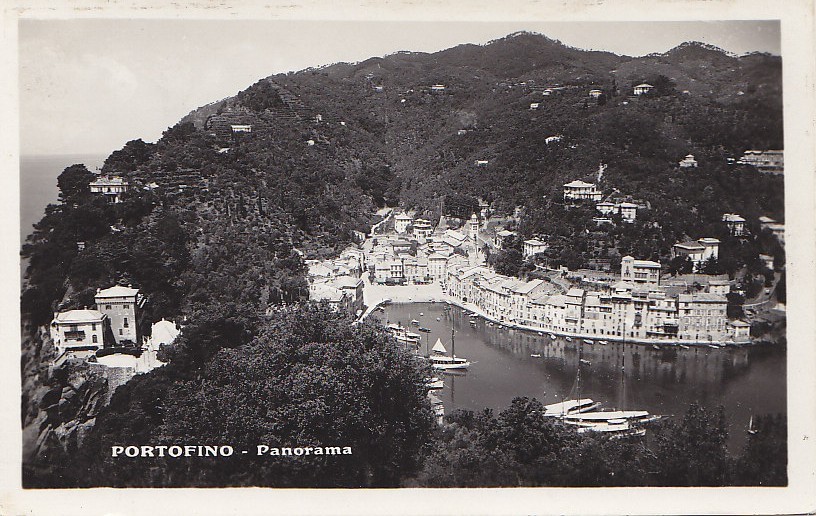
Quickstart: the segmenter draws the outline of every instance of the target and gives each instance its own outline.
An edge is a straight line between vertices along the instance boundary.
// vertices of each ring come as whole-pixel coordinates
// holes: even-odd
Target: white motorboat
[[[418,320],[414,319],[413,319],[409,322],[413,325],[417,326],[421,323]]]
[[[425,384],[429,390],[438,390],[444,388],[444,381],[437,377],[432,377],[427,380]]]
[[[421,335],[409,331],[404,327],[394,324],[389,324],[387,328],[399,343],[406,345],[419,346],[421,339]]]
[[[616,421],[626,421],[632,424],[644,424],[653,422],[659,419],[659,416],[649,414],[649,412],[640,410],[611,410],[609,411],[589,411],[573,414],[568,414],[564,419],[566,423],[578,425],[589,425],[606,424]]]
[[[567,400],[558,403],[550,404],[544,406],[545,411],[543,416],[553,417],[555,416],[560,417],[573,414],[590,411],[600,407],[600,403],[596,402],[588,398],[583,399],[573,400]]]
[[[597,341],[599,345],[604,345],[608,344],[608,341],[604,340],[600,340],[598,341]]]
[[[551,333],[549,333],[549,338],[552,340],[556,340],[557,338],[557,336],[555,334]]]
[[[565,339],[566,341],[571,342],[572,342],[572,338],[568,336],[566,336]]]
[[[583,341],[585,344],[592,345],[593,343],[594,342],[590,339],[583,339]]]
[[[579,363],[586,365],[591,365],[591,362],[588,360],[582,358],[578,360],[581,362]]]
[[[531,354],[530,356],[534,358],[540,358],[541,356],[541,354]]]

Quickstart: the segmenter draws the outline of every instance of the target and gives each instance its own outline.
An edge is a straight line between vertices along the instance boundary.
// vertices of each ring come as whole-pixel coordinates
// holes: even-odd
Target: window
[[[107,310],[111,310],[111,308],[112,308],[110,304],[108,304],[105,309]]]
[[[98,328],[96,328],[96,323],[92,323],[92,331],[94,331]]]
[[[125,317],[123,323],[124,327],[127,328],[129,327],[128,319],[129,318]]]
[[[96,334],[95,334],[93,335],[92,336],[92,341],[94,344],[98,343],[98,338]]]
[[[119,330],[119,335],[122,336],[123,334],[123,330],[121,327]]]

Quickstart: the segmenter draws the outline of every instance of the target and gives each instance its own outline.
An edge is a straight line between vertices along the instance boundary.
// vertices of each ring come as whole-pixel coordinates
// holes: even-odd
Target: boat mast
[[[624,311],[623,326],[623,351],[622,355],[621,378],[621,406],[620,410],[625,410],[625,395],[626,397],[625,388],[625,356],[626,352],[625,347],[625,341],[626,337],[625,332],[625,313]]]
[[[455,342],[454,338],[455,332],[454,328],[452,326],[451,331],[451,357],[455,359]]]

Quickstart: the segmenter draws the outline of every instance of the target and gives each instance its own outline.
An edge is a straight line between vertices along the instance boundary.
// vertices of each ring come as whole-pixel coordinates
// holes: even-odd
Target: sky
[[[754,50],[780,55],[780,22],[773,21],[674,22],[507,22],[283,21],[119,19],[24,20],[19,21],[20,154],[107,154],[135,138],[156,142],[166,128],[197,107],[227,97],[272,74],[345,61],[354,62],[403,50],[433,52],[467,42],[479,44],[522,30],[537,32],[577,48],[603,50],[634,56],[665,51],[685,41],[703,41],[740,55]]]

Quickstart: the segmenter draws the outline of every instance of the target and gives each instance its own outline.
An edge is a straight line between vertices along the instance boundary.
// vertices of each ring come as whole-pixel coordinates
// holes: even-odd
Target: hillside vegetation
[[[553,262],[578,267],[611,251],[664,260],[676,239],[721,237],[729,273],[744,265],[756,267],[758,251],[783,252],[765,237],[743,244],[729,237],[720,219],[723,212],[740,212],[758,236],[757,215],[783,220],[783,179],[725,163],[749,148],[782,148],[781,60],[771,55],[732,56],[699,44],[685,44],[666,53],[637,58],[573,49],[539,35],[520,33],[482,46],[464,45],[433,54],[405,53],[267,77],[234,96],[193,111],[153,144],[135,140],[109,155],[102,172],[126,177],[133,187],[120,204],[108,204],[87,189],[93,174],[80,164],[60,174],[60,203],[51,205],[22,249],[30,264],[21,300],[25,324],[23,423],[42,433],[40,387],[60,385],[42,366],[54,353],[39,335],[55,311],[92,305],[95,288],[130,282],[148,297],[147,322],[164,317],[187,321],[180,341],[163,356],[171,364],[137,378],[117,390],[83,440],[64,437],[50,454],[26,458],[25,484],[29,486],[126,485],[324,485],[328,486],[459,485],[498,482],[475,477],[449,478],[441,471],[447,462],[474,464],[465,453],[496,453],[495,435],[510,443],[529,411],[519,404],[502,417],[460,415],[442,442],[464,450],[451,457],[438,445],[429,450],[433,429],[429,407],[417,380],[427,372],[395,348],[380,328],[351,326],[317,306],[291,311],[308,299],[304,258],[334,255],[371,225],[376,207],[400,205],[428,213],[467,216],[480,198],[490,201],[495,212],[508,215],[521,205],[520,236],[549,235]],[[144,462],[124,468],[108,456],[111,444],[199,443],[202,435],[214,443],[296,445],[326,442],[327,427],[361,451],[352,462],[271,465],[258,459],[194,463]],[[561,185],[574,179],[594,180],[600,162],[608,165],[600,186],[648,205],[635,224],[595,229],[589,208],[563,210]],[[575,470],[542,477],[542,467],[561,456],[553,452],[532,465],[507,452],[485,465],[519,473],[509,485],[602,484],[614,468],[581,476]],[[724,457],[711,474],[682,476],[682,483],[757,483],[759,476],[738,476]],[[604,453],[606,440],[568,438],[569,450]],[[646,81],[656,86],[652,95],[630,99],[632,85]],[[564,439],[558,431],[537,421],[537,439]],[[677,162],[690,152],[698,158],[698,169],[679,172]],[[671,484],[669,469],[642,482]],[[676,466],[678,471],[694,466],[700,458],[687,449],[689,460]],[[764,481],[784,484],[784,466]],[[636,457],[649,467],[657,467],[639,447]],[[232,132],[231,125],[251,125],[251,132]],[[587,97],[593,87],[605,92],[598,100]],[[720,433],[712,446],[724,453]],[[714,425],[712,415],[702,415],[703,425]],[[546,137],[563,137],[548,146]]]

